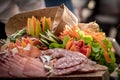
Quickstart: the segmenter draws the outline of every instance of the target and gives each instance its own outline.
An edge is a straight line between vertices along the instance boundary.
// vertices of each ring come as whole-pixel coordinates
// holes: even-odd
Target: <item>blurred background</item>
[[[79,22],[83,22],[85,23],[93,21],[95,21],[99,24],[101,29],[106,33],[106,36],[115,38],[120,45],[120,4],[120,0],[4,0],[0,0],[0,38],[4,38],[8,37],[6,36],[4,28],[5,24],[9,18],[10,17],[16,14],[23,12],[32,10],[41,9],[46,7],[57,6],[61,5],[63,3],[76,15],[79,21]]]
[[[23,12],[32,10],[41,9],[47,7],[58,6],[64,3],[76,16],[78,18],[79,22],[87,23],[93,21],[97,22],[100,26],[101,30],[103,30],[106,34],[107,37],[111,37],[116,39],[119,44],[120,44],[120,4],[120,0],[4,0],[0,0],[0,38],[5,38],[7,37],[5,33],[5,29],[4,28],[7,21],[10,17],[16,14]]]
[[[99,24],[101,29],[105,32],[107,36],[111,37],[116,38],[117,41],[120,45],[120,7],[119,3],[120,5],[120,0],[72,0],[73,5],[74,7],[74,11],[76,15],[77,16],[79,17],[79,21],[82,22],[88,22],[95,21]]]

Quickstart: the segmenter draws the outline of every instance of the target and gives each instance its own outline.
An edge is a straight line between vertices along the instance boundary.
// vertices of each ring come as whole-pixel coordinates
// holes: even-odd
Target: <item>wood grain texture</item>
[[[80,74],[76,75],[62,76],[49,77],[49,80],[109,80],[109,74],[108,70],[104,71],[99,71],[94,73]]]
[[[6,80],[10,79],[8,80],[18,79],[23,80],[21,79],[30,80],[28,79],[33,80],[111,80],[109,78],[109,74],[107,70],[105,71],[101,71],[93,73],[84,74],[72,75],[64,76],[60,76],[46,77],[41,77],[27,78],[18,78],[20,77],[16,78],[0,78],[0,80]]]

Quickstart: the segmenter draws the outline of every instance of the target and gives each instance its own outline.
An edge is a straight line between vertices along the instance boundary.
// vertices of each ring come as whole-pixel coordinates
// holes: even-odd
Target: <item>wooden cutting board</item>
[[[93,73],[81,74],[75,75],[63,76],[49,77],[48,76],[48,80],[109,80],[109,74],[108,70],[104,71],[100,71]],[[40,78],[40,80],[41,80],[41,79]]]
[[[49,76],[45,77],[33,78],[26,78],[24,79],[29,79],[33,80],[31,79],[36,80],[111,80],[109,78],[109,74],[108,70],[104,70],[106,71],[100,71],[93,73],[89,73],[81,74],[73,75],[61,76],[57,76],[47,77]],[[21,78],[20,77],[20,79],[21,79]]]
[[[28,80],[28,79],[33,80],[109,80],[109,75],[108,71],[100,71],[98,72],[86,74],[70,75],[68,76],[60,76],[50,77],[46,77],[32,78],[0,78],[0,80],[9,80],[18,79],[23,80],[21,79],[25,80],[23,79]]]

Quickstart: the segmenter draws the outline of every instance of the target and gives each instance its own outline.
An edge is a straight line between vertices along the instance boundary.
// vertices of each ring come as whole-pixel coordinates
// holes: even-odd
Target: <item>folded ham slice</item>
[[[40,77],[43,76],[41,77],[45,76],[45,72],[43,64],[39,61],[35,60],[31,58],[30,58],[25,65],[24,69],[23,74],[30,77]]]
[[[18,53],[14,54],[9,52],[7,53],[3,54],[5,55],[0,55],[0,77],[38,77],[45,76],[46,73],[44,68],[43,64],[39,58],[35,59],[37,58],[27,57],[29,56],[24,56],[20,54],[16,54]]]

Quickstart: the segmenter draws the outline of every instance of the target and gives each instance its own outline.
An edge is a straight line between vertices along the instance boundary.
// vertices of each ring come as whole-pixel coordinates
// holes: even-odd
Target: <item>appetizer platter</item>
[[[39,77],[39,78],[55,80],[56,79],[65,79],[72,78],[88,80],[88,78],[90,78],[94,80],[108,80],[109,78],[109,72],[113,71],[115,67],[115,59],[114,54],[111,49],[112,49],[112,45],[109,39],[106,37],[104,32],[100,31],[99,25],[95,22],[85,23],[77,23],[77,20],[73,19],[74,18],[69,17],[67,23],[67,19],[61,20],[58,16],[57,17],[58,13],[57,11],[55,15],[53,12],[52,16],[44,15],[38,17],[33,14],[30,15],[25,18],[25,22],[22,22],[19,28],[13,29],[12,33],[7,29],[8,34],[9,34],[7,39],[5,40],[1,40],[0,43],[1,47],[0,54],[0,73],[0,77],[7,77],[14,78],[18,77],[27,78]],[[56,25],[58,21],[59,25],[56,26]],[[63,5],[64,9],[69,10],[65,8]],[[57,9],[58,8],[54,8],[54,10]],[[24,25],[21,27],[22,23]],[[16,16],[13,18],[17,18]],[[11,26],[15,26],[14,24]],[[60,20],[57,19],[59,18]]]

